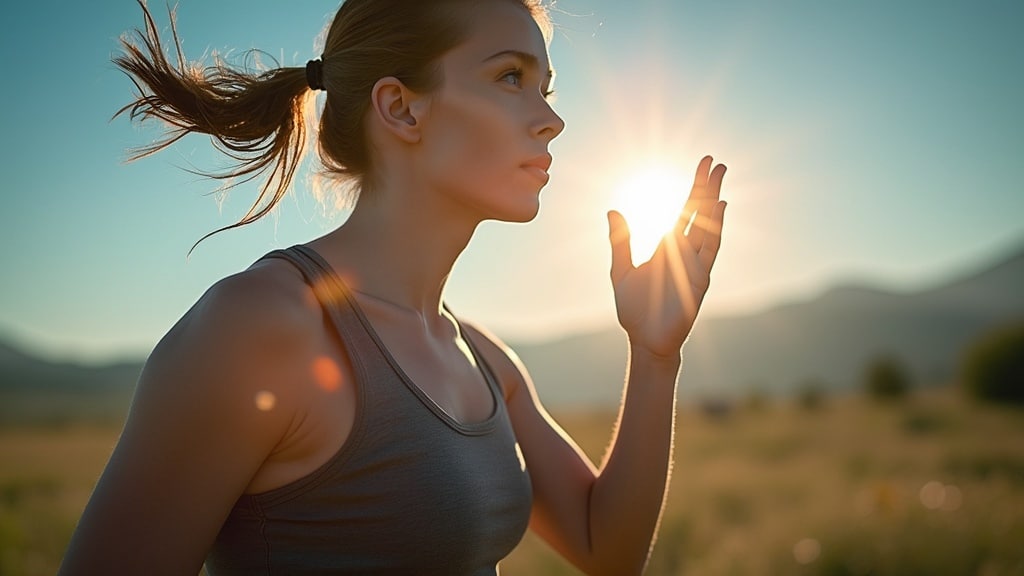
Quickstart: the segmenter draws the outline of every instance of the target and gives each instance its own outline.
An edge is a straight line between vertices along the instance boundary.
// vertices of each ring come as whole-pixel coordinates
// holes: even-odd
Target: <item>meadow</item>
[[[683,405],[678,414],[676,449],[671,486],[659,536],[647,574],[652,575],[979,575],[1024,575],[1024,411],[970,402],[951,387],[916,391],[904,401],[878,402],[857,395],[824,397],[818,405],[802,406],[793,401],[756,398],[725,410],[707,411],[696,405]],[[0,428],[0,576],[53,575],[75,524],[117,438],[120,426],[63,424],[46,426],[17,425]],[[530,533],[501,566],[504,576],[549,576],[578,574]],[[594,460],[599,462],[609,440],[614,414],[562,412],[554,414]]]

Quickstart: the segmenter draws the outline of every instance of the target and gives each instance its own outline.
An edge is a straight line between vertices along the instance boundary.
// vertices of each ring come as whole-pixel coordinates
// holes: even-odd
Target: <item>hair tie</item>
[[[314,60],[308,60],[306,67],[306,78],[309,88],[313,90],[324,90],[325,88],[323,84],[323,63],[321,59],[316,59]]]

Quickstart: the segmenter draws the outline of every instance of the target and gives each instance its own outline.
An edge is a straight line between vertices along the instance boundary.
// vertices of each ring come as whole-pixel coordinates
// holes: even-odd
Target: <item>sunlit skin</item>
[[[495,372],[534,492],[529,527],[585,574],[639,575],[646,564],[662,508],[671,460],[676,386],[683,344],[697,316],[719,247],[725,206],[719,199],[725,167],[703,158],[681,214],[648,261],[633,265],[628,224],[617,211],[608,214],[612,260],[611,273],[618,318],[630,341],[626,391],[611,447],[598,468],[546,412],[524,366],[505,344],[479,327],[457,322],[444,306],[444,286],[456,260],[483,220],[525,222],[536,216],[545,183],[548,146],[566,127],[547,100],[551,71],[544,36],[526,11],[510,2],[473,3],[468,38],[438,61],[445,82],[432,94],[415,94],[395,78],[380,78],[371,92],[366,131],[375,156],[373,197],[360,200],[345,225],[309,243],[346,281],[366,318],[403,371],[446,413],[462,423],[479,422],[493,414],[495,402],[466,344],[470,339]],[[247,270],[216,283],[164,337],[145,364],[125,430],[72,540],[61,574],[196,574],[225,518],[240,495],[272,490],[312,474],[345,445],[357,416],[357,372],[300,272],[282,260],[262,260]]]
[[[608,213],[612,247],[612,279],[619,322],[629,335],[631,346],[639,346],[659,356],[676,356],[692,327],[701,303],[710,283],[710,274],[719,249],[726,202],[719,200],[722,180],[726,171],[724,164],[712,167],[713,159],[709,156],[703,159],[698,166],[690,194],[670,233],[663,236],[650,260],[638,266],[633,265],[629,228],[625,219],[617,210]]]

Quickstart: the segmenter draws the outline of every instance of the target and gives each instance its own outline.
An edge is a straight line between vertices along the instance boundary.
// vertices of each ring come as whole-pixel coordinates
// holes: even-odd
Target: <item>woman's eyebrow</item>
[[[540,69],[540,59],[535,55],[531,53],[513,49],[509,49],[500,51],[484,59],[482,62],[486,63],[503,57],[510,56],[517,58],[523,62],[527,68],[536,69]],[[552,78],[555,72],[550,68],[547,69],[547,77]]]

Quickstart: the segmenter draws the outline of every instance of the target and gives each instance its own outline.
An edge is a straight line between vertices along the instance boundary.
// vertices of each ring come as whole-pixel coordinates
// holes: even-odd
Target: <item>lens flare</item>
[[[326,356],[320,356],[313,360],[311,367],[312,374],[317,385],[324,390],[330,392],[337,390],[340,386],[341,382],[341,372],[337,364],[330,358]]]
[[[961,490],[955,485],[946,485],[937,481],[930,481],[923,486],[919,492],[919,498],[922,505],[929,510],[933,510],[954,511],[960,508],[963,500],[963,495]]]
[[[255,404],[258,410],[265,412],[272,411],[276,403],[276,397],[272,392],[266,391],[260,391],[255,396]]]
[[[799,564],[804,565],[812,563],[820,556],[821,550],[820,544],[816,539],[810,538],[805,538],[796,543],[793,549],[794,558]]]
[[[919,492],[919,498],[923,506],[928,509],[933,510],[940,508],[943,504],[945,500],[945,488],[942,483],[935,481],[930,481],[923,486]]]
[[[961,506],[963,502],[963,493],[960,488],[954,485],[945,485],[945,497],[941,509],[950,512],[958,510]]]

